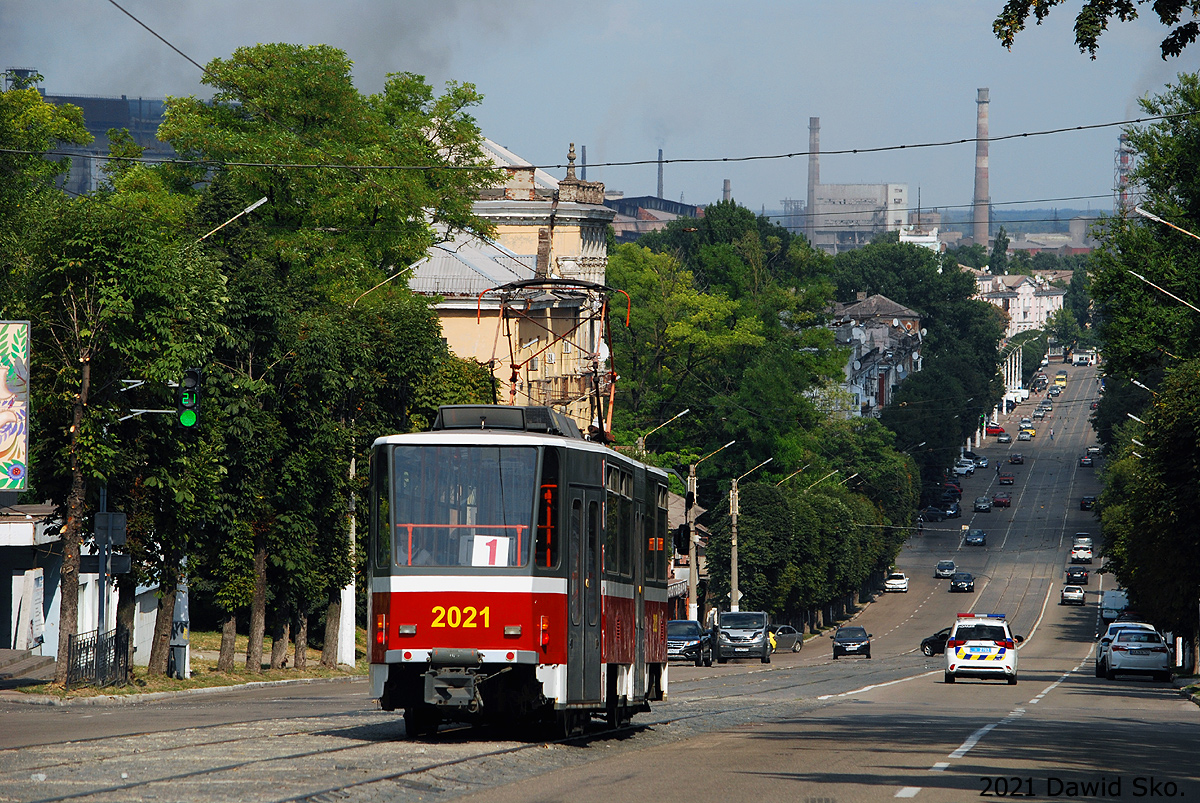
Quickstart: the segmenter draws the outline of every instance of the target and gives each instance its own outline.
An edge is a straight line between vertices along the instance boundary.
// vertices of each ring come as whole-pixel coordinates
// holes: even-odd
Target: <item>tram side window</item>
[[[634,538],[633,527],[633,501],[623,492],[619,499],[619,525],[618,536],[620,543],[620,574],[624,577],[632,577],[633,567]],[[630,479],[627,485],[631,485],[631,479],[629,475],[622,474],[622,479]]]
[[[375,453],[370,467],[374,476],[371,498],[371,512],[370,535],[375,564],[378,569],[389,569],[391,562],[390,513],[390,483],[389,462],[385,452],[381,450]]]
[[[554,448],[546,448],[544,457],[536,527],[535,566],[546,569],[555,569],[559,566],[560,544],[561,539],[557,531],[559,482],[559,459],[558,450]]]
[[[606,574],[615,575],[619,573],[620,561],[620,540],[618,536],[620,529],[620,506],[619,502],[620,482],[620,470],[611,466],[607,469],[606,480],[606,498],[605,502],[606,534],[603,548],[604,570]]]
[[[656,554],[655,521],[654,517],[645,515],[643,505],[639,502],[637,518],[637,535],[635,543],[639,544],[643,554],[643,569],[644,573],[643,580],[647,583],[655,578]]]

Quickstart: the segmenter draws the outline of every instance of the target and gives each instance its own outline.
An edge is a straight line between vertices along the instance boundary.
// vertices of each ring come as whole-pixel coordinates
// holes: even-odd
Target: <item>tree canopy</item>
[[[1130,22],[1139,17],[1139,8],[1151,0],[1085,0],[1075,19],[1075,43],[1081,52],[1088,52],[1094,60],[1099,45],[1099,40],[1111,21]],[[1194,42],[1200,30],[1195,17],[1200,15],[1200,2],[1196,0],[1153,0],[1152,9],[1161,24],[1168,27],[1170,31],[1160,44],[1163,59],[1181,54],[1186,47]],[[1064,0],[1008,0],[992,25],[994,33],[1005,47],[1011,49],[1018,34],[1023,31],[1031,16],[1038,25]]]

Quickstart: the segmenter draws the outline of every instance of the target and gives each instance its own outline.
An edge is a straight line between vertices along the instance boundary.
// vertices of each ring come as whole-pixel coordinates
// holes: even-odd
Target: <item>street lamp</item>
[[[781,485],[788,480],[802,472],[812,464],[810,463],[799,469],[786,477],[775,484],[777,487]]]
[[[201,242],[230,223],[244,215],[254,210],[263,204],[267,202],[268,198],[264,196],[243,210],[198,239],[197,242]]]
[[[693,530],[691,510],[696,496],[696,470],[698,465],[717,453],[734,444],[737,440],[732,440],[688,466],[689,470],[687,489],[687,496],[685,500],[685,524],[688,536],[689,573],[688,578],[688,601],[689,619],[698,620],[698,591],[697,538]]]
[[[735,478],[731,481],[731,493],[730,497],[731,517],[731,611],[735,612],[739,610],[738,569],[737,536],[737,520],[739,508],[738,493],[738,485],[739,481],[754,471],[772,461],[773,457],[765,460],[739,477]]]
[[[638,437],[637,442],[637,448],[639,455],[645,455],[645,442],[649,435],[652,434],[668,424],[690,412],[690,407],[684,410],[643,435]]]

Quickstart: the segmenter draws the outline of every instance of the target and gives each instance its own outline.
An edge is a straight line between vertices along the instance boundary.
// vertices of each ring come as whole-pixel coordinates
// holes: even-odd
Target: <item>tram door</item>
[[[646,644],[645,600],[644,590],[647,577],[647,555],[653,558],[653,551],[647,553],[646,515],[644,502],[639,498],[635,503],[634,573],[635,625],[634,691],[635,698],[642,699],[645,695],[645,666]]]
[[[603,521],[603,489],[571,487],[568,589],[567,703],[599,702],[601,698],[602,676],[601,649],[601,528]]]

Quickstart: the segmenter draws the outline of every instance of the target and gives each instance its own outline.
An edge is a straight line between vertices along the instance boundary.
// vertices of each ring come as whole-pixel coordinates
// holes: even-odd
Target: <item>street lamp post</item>
[[[730,497],[731,515],[731,605],[730,610],[735,612],[739,610],[739,602],[740,594],[738,586],[737,520],[739,508],[738,485],[739,481],[754,471],[772,461],[774,458],[768,458],[739,477],[735,478],[731,481],[731,493]]]
[[[639,456],[645,454],[645,443],[649,435],[655,432],[668,424],[690,412],[690,408],[687,408],[648,432],[644,435],[638,437],[637,442],[637,449]]]
[[[688,584],[688,603],[689,619],[698,620],[698,576],[697,553],[697,540],[692,521],[692,504],[685,504],[685,521],[688,538],[688,553],[689,561]],[[730,441],[689,466],[689,471],[687,489],[687,499],[694,503],[697,484],[696,469],[699,464],[726,448],[734,444],[735,440]]]

